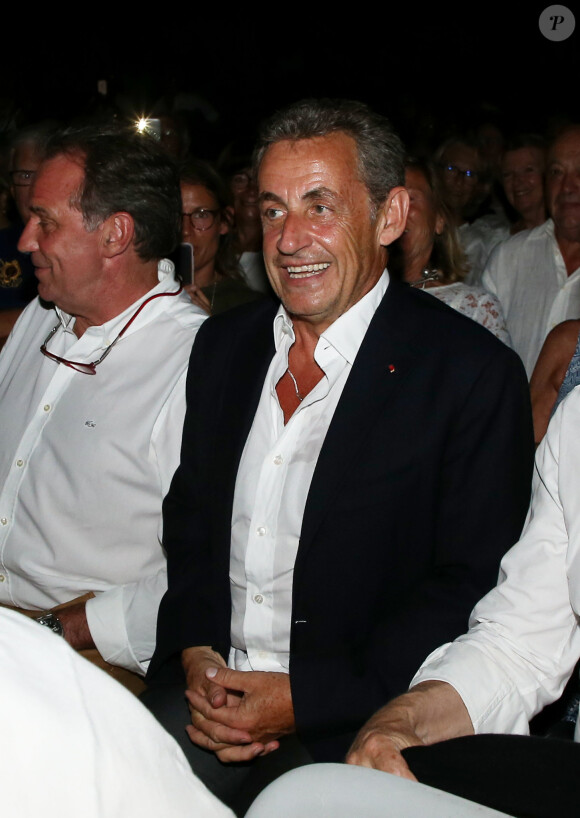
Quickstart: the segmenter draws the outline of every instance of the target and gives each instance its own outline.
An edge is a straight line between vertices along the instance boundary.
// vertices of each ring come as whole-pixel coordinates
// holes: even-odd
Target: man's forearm
[[[474,733],[473,726],[466,707],[461,697],[450,684],[440,681],[428,681],[420,684],[396,699],[377,714],[384,713],[387,717],[387,723],[398,719],[410,725],[417,736],[424,745]]]

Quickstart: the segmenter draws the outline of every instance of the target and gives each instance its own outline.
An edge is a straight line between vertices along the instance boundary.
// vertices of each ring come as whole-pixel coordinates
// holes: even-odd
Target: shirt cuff
[[[461,641],[466,637],[461,637],[454,642],[442,646],[429,655],[413,679],[410,688],[424,681],[442,681],[451,685],[462,699],[468,711],[475,733],[492,733],[529,734],[529,724],[516,682],[506,674],[494,653],[493,648],[483,651],[471,644]]]
[[[108,662],[142,675],[146,673],[149,661],[142,662],[138,661],[130,644],[125,623],[124,598],[124,590],[122,586],[98,594],[86,602],[86,614],[88,626],[95,645],[102,657]]]

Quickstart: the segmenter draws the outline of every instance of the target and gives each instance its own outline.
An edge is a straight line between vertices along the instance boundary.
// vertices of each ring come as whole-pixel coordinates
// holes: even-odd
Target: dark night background
[[[92,111],[106,101],[97,94],[97,80],[107,80],[108,104],[112,103],[125,114],[149,112],[164,101],[169,110],[175,93],[193,96],[211,108],[216,118],[208,120],[198,108],[186,114],[193,136],[193,151],[209,157],[230,140],[251,139],[258,120],[283,104],[305,96],[341,96],[365,100],[390,117],[407,142],[438,127],[443,120],[465,122],[474,110],[484,110],[506,128],[514,126],[542,131],[560,116],[578,120],[578,53],[580,14],[574,34],[564,42],[548,42],[538,29],[538,16],[548,3],[527,3],[523,11],[471,4],[461,13],[456,6],[439,5],[436,11],[419,11],[418,4],[406,3],[393,10],[386,4],[371,12],[370,6],[350,6],[345,13],[336,6],[256,5],[235,12],[217,4],[201,9],[189,4],[174,14],[171,4],[157,5],[153,14],[140,6],[132,22],[129,15],[119,20],[123,7],[78,7],[79,18],[33,16],[11,21],[3,39],[3,69],[0,75],[0,99],[4,130],[10,122],[55,117],[66,120]]]

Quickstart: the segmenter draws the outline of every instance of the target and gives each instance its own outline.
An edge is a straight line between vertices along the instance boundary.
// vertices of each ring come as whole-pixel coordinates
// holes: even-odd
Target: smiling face
[[[544,174],[545,160],[544,153],[540,147],[526,146],[518,149],[506,151],[502,159],[501,170],[503,187],[508,201],[517,212],[523,215],[542,207],[544,200]]]
[[[580,241],[580,126],[569,129],[553,143],[548,155],[546,178],[546,196],[549,211],[555,223],[557,236],[575,242]]]
[[[31,190],[30,203],[30,216],[19,243],[19,251],[31,253],[31,259],[38,281],[38,292],[42,299],[54,303],[69,314],[80,316],[87,316],[102,296],[104,286],[102,258],[100,251],[102,240],[101,226],[90,232],[86,229],[81,212],[69,205],[84,180],[84,170],[81,164],[61,154],[43,163],[37,173]]]
[[[319,334],[371,290],[385,267],[386,253],[383,245],[389,244],[402,233],[406,211],[406,192],[401,188],[393,188],[384,206],[374,215],[367,188],[357,175],[358,157],[355,141],[341,131],[327,136],[295,141],[284,140],[274,144],[266,152],[259,170],[259,184],[266,268],[273,288],[294,320],[306,322]]]

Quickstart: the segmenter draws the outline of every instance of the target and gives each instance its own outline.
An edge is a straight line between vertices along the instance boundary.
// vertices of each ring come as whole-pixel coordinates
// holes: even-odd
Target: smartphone
[[[193,284],[194,278],[194,249],[192,244],[187,242],[182,242],[177,249],[172,258],[174,262],[176,270],[176,275],[183,285]]]

